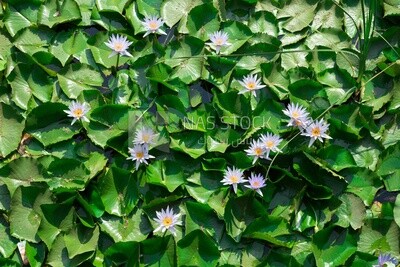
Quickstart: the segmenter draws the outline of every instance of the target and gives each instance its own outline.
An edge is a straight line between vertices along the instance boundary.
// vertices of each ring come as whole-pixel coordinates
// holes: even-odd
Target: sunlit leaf
[[[283,28],[291,32],[296,32],[301,30],[308,26],[313,20],[315,15],[314,12],[317,6],[316,1],[312,1],[306,2],[298,0],[294,0],[288,5],[283,9],[278,12],[277,18],[288,18],[284,23]]]
[[[169,192],[172,192],[182,184],[184,183],[184,177],[182,169],[180,166],[171,161],[155,161],[153,164],[149,165],[146,172],[147,182],[153,184],[163,186],[167,188]]]
[[[341,206],[338,209],[335,214],[338,218],[338,225],[343,227],[347,227],[350,225],[354,229],[360,229],[363,224],[364,219],[366,215],[366,211],[365,207],[360,198],[354,195],[350,194],[343,194],[340,199],[342,202]]]
[[[51,203],[50,201],[48,192],[43,192],[41,188],[35,187],[19,187],[15,192],[13,196],[11,204],[10,225],[10,229],[11,233],[14,237],[36,243],[40,241],[39,237],[37,236],[37,232],[41,221],[41,217],[38,212],[38,208],[43,204]]]
[[[260,203],[249,194],[235,199],[230,199],[226,205],[225,210],[224,218],[226,225],[227,232],[236,242],[240,241],[241,237],[246,229],[255,219],[260,217],[264,213]],[[251,233],[252,231],[250,230],[245,233]]]
[[[122,216],[130,213],[133,209],[138,200],[137,182],[134,176],[129,172],[125,170],[117,168],[110,168],[105,175],[100,178],[99,183],[99,189],[100,195],[104,205],[107,212],[118,216]]]
[[[51,28],[55,25],[71,21],[80,19],[81,17],[79,7],[77,3],[73,0],[65,0],[60,4],[56,2],[58,0],[48,0],[39,10],[38,19],[39,23],[47,26]]]
[[[339,229],[335,230],[336,229],[330,227],[323,230],[315,234],[313,240],[313,246],[312,250],[316,260],[317,266],[324,266],[325,263],[329,262],[333,266],[339,266],[344,264],[354,253],[357,249],[356,244],[356,239],[346,230]]]
[[[19,33],[16,37],[15,42],[14,40],[14,45],[23,52],[32,55],[37,52],[41,52],[42,51],[47,52],[47,48],[54,33],[51,31],[44,28],[36,28],[32,27],[30,28],[26,28]]]
[[[100,228],[112,238],[115,242],[119,242],[134,241],[139,242],[145,240],[148,234],[152,231],[150,223],[148,221],[147,217],[144,216],[140,210],[139,210],[129,216],[122,218],[110,215],[102,216],[100,224]]]
[[[73,125],[71,125],[70,121],[66,119],[68,115],[63,111],[68,109],[68,107],[60,103],[51,103],[49,102],[39,106],[31,111],[27,117],[26,126],[26,130],[42,143],[45,146],[49,145],[72,138],[76,134],[77,134],[80,127],[78,122]]]
[[[178,261],[180,265],[184,265],[193,264],[197,266],[216,266],[216,263],[220,255],[220,253],[217,246],[213,240],[201,230],[195,230],[186,236],[178,242],[177,254],[178,256]]]
[[[0,219],[0,254],[5,258],[6,258],[10,257],[16,248],[16,240],[15,238],[11,236],[10,231],[9,225],[4,219]]]
[[[191,9],[196,6],[202,4],[202,1],[198,0],[193,1],[191,0],[169,0],[162,3],[161,9],[161,15],[167,25],[171,27],[180,21],[178,28],[181,33],[189,33],[186,27],[187,17]]]
[[[70,98],[74,99],[84,90],[89,89],[89,90],[96,86],[101,86],[103,82],[103,78],[99,73],[89,66],[81,64],[70,64],[69,66],[61,71],[57,74],[60,86],[66,95]]]
[[[68,253],[69,258],[73,258],[77,255],[96,250],[99,237],[99,228],[97,227],[93,230],[78,226],[71,230],[69,234],[64,236],[64,240]]]
[[[3,119],[0,119],[0,156],[5,157],[18,148],[19,143],[22,136],[22,132],[24,128],[23,123],[23,118],[11,107],[1,102],[0,107],[0,115]]]

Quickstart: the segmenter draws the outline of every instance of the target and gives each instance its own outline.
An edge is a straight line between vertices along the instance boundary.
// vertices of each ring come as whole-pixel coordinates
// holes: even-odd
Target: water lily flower
[[[260,143],[263,145],[266,152],[266,154],[264,157],[264,158],[269,159],[269,155],[270,151],[277,152],[282,152],[278,147],[282,140],[278,135],[270,133],[265,134],[267,135],[262,134],[260,138]]]
[[[24,265],[28,265],[29,263],[26,253],[26,240],[23,240],[17,243],[17,247]]]
[[[390,254],[386,253],[387,254],[380,254],[378,257],[378,265],[372,265],[375,267],[385,267],[383,266],[389,267],[393,267],[397,266],[398,262],[398,261],[394,256],[393,258]]]
[[[261,82],[261,78],[258,78],[256,74],[253,75],[249,74],[241,81],[238,82],[245,88],[243,90],[239,91],[239,94],[243,94],[249,92],[251,92],[255,97],[256,95],[256,90],[266,87],[266,85],[262,85]]]
[[[161,17],[160,19],[158,16],[146,16],[143,23],[142,21],[142,23],[146,30],[146,32],[143,37],[145,37],[152,33],[158,33],[163,35],[167,35],[166,34],[161,28],[161,27],[164,23],[164,22]]]
[[[253,161],[253,165],[257,160],[259,158],[263,158],[264,153],[265,155],[266,150],[264,146],[260,141],[252,140],[251,144],[249,148],[250,149],[245,150],[248,156],[252,156],[254,157]]]
[[[167,206],[166,210],[162,209],[161,210],[156,212],[157,218],[153,219],[160,225],[153,231],[155,232],[162,231],[163,233],[167,230],[169,230],[172,234],[176,236],[176,231],[175,226],[177,225],[181,225],[182,223],[180,219],[179,221],[180,214],[174,214],[173,210],[168,207],[170,206]]]
[[[72,101],[69,106],[69,110],[64,110],[64,112],[68,114],[68,117],[72,117],[73,119],[71,123],[72,126],[77,120],[82,120],[88,122],[89,122],[89,120],[86,116],[87,112],[91,109],[90,108],[89,104],[85,102],[83,103]]]
[[[312,123],[306,128],[304,133],[302,133],[302,135],[310,137],[309,148],[317,139],[321,142],[323,142],[323,138],[328,139],[332,139],[331,137],[326,134],[326,132],[329,128],[329,124],[322,119],[320,121],[316,121]]]
[[[224,46],[229,46],[230,44],[228,41],[228,34],[222,31],[217,31],[209,35],[210,39],[211,42],[206,43],[211,46],[214,50],[215,49],[217,54],[219,53],[221,48]]]
[[[140,164],[143,163],[148,164],[147,160],[155,157],[153,156],[148,154],[148,145],[146,144],[142,145],[136,145],[132,148],[128,148],[128,150],[131,156],[127,158],[129,160],[136,161],[136,170],[137,170]]]
[[[143,127],[142,128],[137,130],[136,133],[135,139],[133,141],[134,144],[154,144],[155,142],[154,140],[157,135],[158,134],[155,134],[151,128]]]
[[[115,55],[120,54],[120,55],[132,57],[132,56],[127,50],[132,43],[133,42],[128,41],[126,36],[118,35],[113,35],[109,38],[108,42],[105,42],[106,45],[111,49],[112,49],[112,53],[109,56],[109,58]]]
[[[249,185],[245,185],[245,187],[255,190],[256,192],[262,196],[263,196],[261,189],[262,188],[266,186],[264,177],[260,174],[257,174],[251,173],[251,176],[248,181],[249,183]]]
[[[239,183],[243,183],[247,181],[243,176],[243,171],[234,167],[232,169],[228,167],[226,171],[225,172],[224,178],[221,182],[225,185],[232,185],[234,190],[235,194],[237,193],[237,186]]]
[[[306,110],[305,108],[298,104],[294,104],[292,103],[288,105],[287,109],[283,110],[283,113],[288,116],[290,120],[287,125],[288,126],[296,126],[300,128],[300,129],[304,129],[307,125],[311,123],[311,121],[309,118],[309,114]]]

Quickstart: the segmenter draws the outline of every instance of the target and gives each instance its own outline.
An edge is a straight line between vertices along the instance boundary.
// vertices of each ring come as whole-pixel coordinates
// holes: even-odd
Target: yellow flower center
[[[256,84],[253,82],[248,82],[247,85],[247,89],[252,90],[254,90],[256,88]]]
[[[222,46],[224,44],[224,40],[222,38],[218,38],[215,40],[215,44],[218,46]]]
[[[81,108],[77,108],[73,111],[73,115],[78,118],[82,117],[83,115],[83,110]]]
[[[144,142],[149,142],[150,138],[150,135],[146,134],[144,134],[142,138]]]
[[[117,51],[122,51],[124,47],[122,43],[115,43],[114,46],[114,50]]]
[[[317,137],[320,136],[321,132],[319,127],[316,127],[312,129],[311,134],[313,137]]]
[[[292,113],[292,117],[296,119],[297,118],[301,115],[296,111],[293,111]]]
[[[158,23],[155,21],[150,21],[148,24],[149,29],[153,31],[157,30],[158,28]]]
[[[253,187],[259,187],[260,185],[259,181],[254,181],[253,183]]]
[[[144,157],[144,153],[142,152],[136,152],[136,158],[140,159]]]
[[[259,156],[263,154],[263,150],[262,149],[257,147],[256,149],[255,147],[255,153],[258,157]]]
[[[274,142],[270,140],[268,140],[265,145],[266,145],[266,148],[267,146],[270,150],[274,145]]]
[[[239,179],[237,176],[233,175],[230,177],[231,182],[234,183],[238,183]]]
[[[166,227],[167,227],[171,226],[172,222],[173,222],[172,217],[166,217],[162,220],[162,224]]]

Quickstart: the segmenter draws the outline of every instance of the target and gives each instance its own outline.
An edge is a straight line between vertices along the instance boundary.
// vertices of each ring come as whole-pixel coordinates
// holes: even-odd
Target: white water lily
[[[389,254],[387,253],[383,254],[381,253],[378,257],[378,263],[377,265],[373,265],[373,267],[385,267],[383,266],[390,267],[394,267],[398,265],[398,261],[397,258],[393,257]]]
[[[243,176],[243,171],[234,167],[232,169],[228,167],[226,171],[225,172],[224,178],[221,182],[225,185],[232,185],[235,193],[237,193],[237,186],[239,183],[243,183],[247,181]]]
[[[260,174],[257,174],[251,173],[251,176],[248,181],[249,183],[249,185],[245,185],[245,187],[250,188],[254,190],[259,194],[262,196],[263,196],[261,189],[262,188],[266,186],[264,176]]]
[[[253,156],[254,158],[252,163],[254,164],[257,160],[259,158],[263,158],[266,151],[264,146],[260,141],[252,140],[251,144],[249,148],[245,150],[248,156]]]
[[[135,139],[133,141],[134,144],[154,144],[155,142],[154,138],[155,139],[157,135],[158,134],[155,134],[151,128],[143,127],[142,128],[137,130],[136,133]]]
[[[268,133],[266,135],[262,134],[260,138],[260,143],[263,145],[266,152],[265,158],[270,160],[269,155],[269,154],[271,151],[276,152],[281,152],[281,151],[278,147],[282,140],[279,136],[279,135]]]
[[[221,48],[224,46],[229,46],[230,44],[228,41],[229,37],[227,33],[222,31],[217,31],[209,35],[210,39],[211,42],[208,42],[207,44],[214,49],[215,49],[217,54],[219,53]]]
[[[109,56],[109,58],[115,55],[120,54],[120,55],[132,57],[132,56],[127,50],[132,43],[133,42],[128,41],[126,36],[118,35],[113,35],[109,38],[108,42],[105,42],[106,45],[111,49],[112,49],[112,53]]]
[[[68,117],[72,117],[73,119],[71,123],[72,126],[77,120],[82,120],[88,122],[89,122],[89,120],[86,116],[87,112],[91,109],[90,108],[89,104],[85,102],[83,103],[72,101],[69,106],[69,108],[68,110],[64,110],[64,112],[68,114]]]
[[[167,206],[166,210],[162,209],[161,210],[156,212],[157,218],[153,218],[158,224],[159,226],[153,231],[156,232],[160,231],[164,233],[168,229],[172,234],[176,236],[176,231],[175,226],[177,225],[181,225],[182,223],[180,219],[179,221],[180,214],[174,214],[173,210],[168,207],[170,206]]]
[[[261,78],[257,78],[259,77],[255,74],[253,75],[249,74],[241,81],[238,82],[245,88],[240,91],[239,90],[239,94],[243,94],[249,92],[251,92],[255,97],[256,95],[256,90],[266,87],[266,85],[262,85],[261,82]]]
[[[323,138],[327,139],[331,139],[331,137],[326,134],[327,129],[328,131],[329,125],[329,124],[322,119],[320,121],[316,121],[312,123],[306,128],[304,133],[302,133],[302,135],[310,137],[309,148],[317,139],[322,142],[323,142]]]
[[[24,265],[28,265],[29,263],[26,253],[26,240],[22,240],[24,241],[21,241],[17,243],[17,247]]]
[[[146,30],[146,32],[143,37],[145,37],[152,33],[158,33],[163,35],[167,35],[166,34],[161,28],[164,23],[164,22],[161,17],[160,19],[159,17],[154,15],[155,16],[146,16],[143,22],[142,23]]]
[[[155,157],[153,156],[148,154],[148,145],[146,144],[140,145],[136,144],[133,148],[128,148],[128,150],[131,156],[127,158],[129,160],[136,161],[136,170],[138,169],[140,164],[143,163],[148,164],[147,160]]]
[[[311,121],[309,117],[309,114],[304,107],[298,104],[296,104],[290,103],[287,108],[288,109],[283,110],[283,113],[288,116],[290,120],[287,125],[288,126],[296,126],[300,128],[300,129],[304,129],[307,125],[311,123]]]

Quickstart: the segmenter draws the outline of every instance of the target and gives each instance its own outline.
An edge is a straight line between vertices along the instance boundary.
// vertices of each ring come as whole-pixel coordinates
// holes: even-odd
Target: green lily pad
[[[39,10],[38,17],[38,22],[51,28],[56,25],[80,19],[81,17],[80,10],[78,4],[73,0],[66,0],[61,3],[58,8],[57,0],[50,0],[45,2],[47,3],[43,4]]]
[[[37,139],[45,146],[53,144],[70,139],[79,132],[80,125],[78,126],[79,122],[77,122],[73,125],[70,125],[70,121],[66,119],[67,115],[64,111],[69,109],[66,106],[60,103],[52,103],[48,102],[41,105],[33,109],[29,114],[26,121],[26,131],[31,134]]]
[[[22,135],[23,129],[24,131],[23,119],[12,107],[3,103],[0,103],[0,115],[2,118],[0,121],[0,157],[5,157],[18,148]]]
[[[193,264],[196,266],[215,266],[220,256],[220,253],[216,244],[214,240],[207,235],[201,230],[195,230],[186,236],[178,242],[178,247],[177,252],[179,265],[186,265]]]
[[[99,191],[101,199],[107,212],[114,215],[121,216],[129,214],[133,209],[137,203],[138,199],[137,181],[133,175],[128,171],[114,167],[107,170],[105,175],[100,178],[99,183]]]

